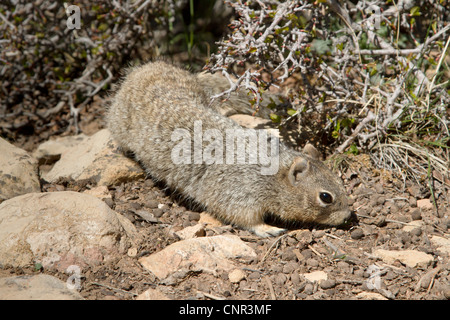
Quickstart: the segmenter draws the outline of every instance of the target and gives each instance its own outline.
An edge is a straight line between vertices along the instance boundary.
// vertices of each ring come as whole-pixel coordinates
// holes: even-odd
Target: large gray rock
[[[39,275],[16,276],[4,278],[0,278],[0,300],[81,300],[83,299],[77,291],[68,289],[66,283],[50,275],[41,274]]]
[[[141,258],[139,261],[144,267],[160,279],[164,279],[176,272],[184,270],[195,271],[203,271],[215,273],[218,270],[230,271],[236,267],[235,259],[246,257],[256,258],[256,254],[254,250],[243,242],[238,236],[231,236],[219,235],[219,236],[195,238],[179,241],[150,256]]]
[[[99,185],[115,185],[125,181],[128,181],[140,178],[144,176],[144,172],[140,166],[134,161],[126,157],[118,150],[117,145],[112,139],[110,132],[106,128],[89,137],[79,139],[79,143],[75,143],[72,147],[63,148],[57,143],[51,143],[58,151],[54,151],[48,150],[49,144],[40,149],[46,150],[44,154],[55,154],[55,152],[62,152],[60,160],[56,162],[52,169],[43,175],[44,179],[49,182],[55,182],[61,178],[70,178],[76,180],[93,179]],[[76,142],[76,140],[71,141]]]
[[[37,172],[37,161],[25,151],[12,145],[3,139],[0,138],[0,202],[22,194],[33,192],[40,192],[39,178]]]
[[[137,237],[137,232],[131,222],[108,207],[104,202],[93,196],[69,191],[63,192],[41,193],[32,193],[10,199],[0,204],[0,265],[7,265],[21,267],[39,262],[46,268],[55,268],[59,270],[64,270],[71,265],[76,265],[80,267],[99,264],[100,262],[114,258],[118,254],[125,254],[129,246]]]
[[[383,260],[385,263],[392,264],[397,260],[403,264],[409,267],[413,268],[419,266],[427,266],[431,264],[434,260],[433,256],[420,251],[414,250],[392,250],[378,249],[373,252],[373,255]]]
[[[39,160],[39,164],[52,164],[59,160],[62,154],[71,148],[75,147],[90,137],[82,133],[78,135],[74,136],[70,136],[58,137],[54,139],[46,141],[40,144],[33,154],[34,157]]]

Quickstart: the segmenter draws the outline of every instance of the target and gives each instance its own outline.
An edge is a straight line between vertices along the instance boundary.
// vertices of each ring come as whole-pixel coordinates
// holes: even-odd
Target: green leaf
[[[271,43],[273,41],[274,37],[273,35],[269,34],[264,41],[264,43]]]
[[[281,122],[281,117],[273,113],[270,114],[270,120],[271,118],[272,122],[277,123]]]
[[[359,151],[355,144],[352,144],[346,152],[347,154],[351,154],[358,155],[359,153]]]
[[[289,31],[289,27],[287,25],[286,27],[282,27],[277,29],[276,31],[275,29],[275,34],[279,35],[279,34]]]
[[[342,119],[341,124],[342,127],[351,127],[352,125],[355,121],[355,119],[351,118],[352,119],[346,118],[344,119]]]
[[[411,7],[410,14],[412,16],[419,16],[421,15],[420,11],[420,7],[416,6],[412,8]]]
[[[334,131],[332,132],[332,136],[334,139],[338,139],[340,135],[338,131]]]
[[[297,110],[289,108],[288,107],[287,114],[290,116],[294,116],[297,112]]]

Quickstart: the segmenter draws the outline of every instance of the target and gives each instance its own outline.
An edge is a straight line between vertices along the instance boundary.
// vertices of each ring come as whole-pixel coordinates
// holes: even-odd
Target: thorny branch
[[[146,1],[110,1],[104,0],[93,2],[82,0],[75,3],[80,9],[80,29],[71,29],[67,26],[68,16],[72,13],[67,13],[63,2],[34,0],[30,1],[4,1],[0,5],[0,31],[3,37],[0,41],[0,76],[2,80],[2,87],[0,91],[0,121],[0,128],[13,135],[18,126],[25,125],[30,122],[38,122],[49,126],[59,120],[50,118],[67,107],[66,118],[74,124],[75,132],[79,132],[78,119],[81,112],[92,100],[95,95],[104,90],[116,79],[124,65],[128,63],[138,44],[151,44],[156,42],[154,32],[166,30],[168,22],[164,17],[173,17],[178,4],[186,0]],[[67,125],[67,129],[74,128]]]

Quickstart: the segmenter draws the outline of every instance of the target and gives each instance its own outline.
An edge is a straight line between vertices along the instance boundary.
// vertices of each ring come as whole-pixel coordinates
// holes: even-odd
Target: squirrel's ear
[[[314,159],[319,160],[320,160],[321,156],[320,152],[312,145],[308,143],[304,146],[303,151],[303,153],[307,155],[308,155]]]
[[[289,182],[294,186],[300,181],[302,177],[308,169],[309,167],[309,163],[307,159],[301,157],[297,157],[293,162],[290,168],[288,175]]]

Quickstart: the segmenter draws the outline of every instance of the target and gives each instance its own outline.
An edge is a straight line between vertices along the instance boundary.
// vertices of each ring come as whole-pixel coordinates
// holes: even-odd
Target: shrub
[[[225,1],[235,10],[236,18],[230,25],[231,31],[228,36],[219,42],[219,51],[211,55],[207,68],[212,72],[221,72],[230,80],[230,89],[212,98],[223,99],[233,90],[248,90],[256,107],[260,104],[263,92],[284,82],[292,76],[301,80],[301,86],[291,90],[288,96],[293,109],[284,114],[280,125],[292,120],[294,115],[298,120],[300,132],[304,128],[312,128],[314,135],[327,134],[328,140],[336,153],[348,152],[357,153],[361,149],[368,151],[378,166],[395,170],[405,179],[413,178],[420,182],[426,182],[434,177],[440,183],[444,183],[444,176],[448,175],[449,153],[449,120],[450,90],[448,56],[450,33],[448,1],[373,1],[285,1],[267,0],[263,1]],[[237,81],[233,81],[229,74],[236,74]],[[234,73],[237,67],[242,69],[241,74]],[[278,115],[272,117],[279,120]]]

